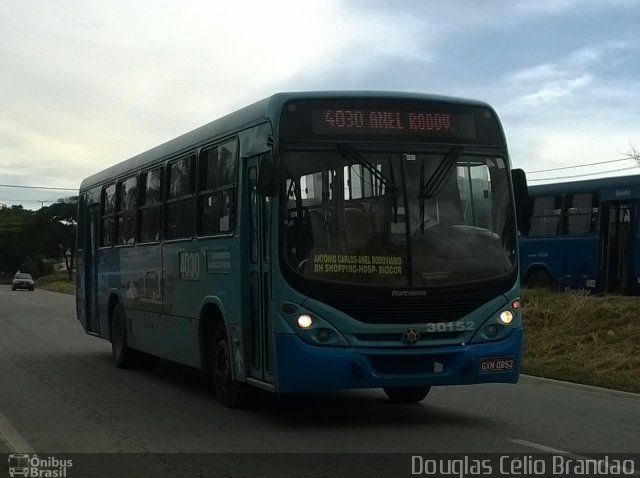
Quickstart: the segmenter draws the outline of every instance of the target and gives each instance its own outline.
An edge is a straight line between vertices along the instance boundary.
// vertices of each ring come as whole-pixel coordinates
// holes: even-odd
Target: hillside
[[[602,296],[582,296],[571,294],[560,294],[539,290],[524,290],[523,304],[525,335],[524,357],[522,371],[527,374],[597,386],[640,393],[640,297]]]

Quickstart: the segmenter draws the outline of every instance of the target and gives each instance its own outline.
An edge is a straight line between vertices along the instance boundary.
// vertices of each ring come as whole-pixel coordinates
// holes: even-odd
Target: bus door
[[[633,235],[635,226],[633,218],[637,216],[638,205],[637,201],[612,201],[602,203],[601,230],[601,240],[602,248],[600,269],[605,291],[614,293],[629,294],[635,288],[637,279],[633,274],[638,275],[637,266],[637,259],[634,255],[639,254],[638,247],[634,250]]]
[[[87,332],[99,333],[99,328],[97,298],[97,265],[98,229],[100,209],[98,205],[94,205],[87,208],[86,220],[86,225],[87,229],[84,235],[84,283],[83,285],[85,297],[85,313],[86,321],[85,328]]]
[[[249,376],[262,382],[272,384],[274,380],[273,371],[273,356],[272,333],[270,310],[269,241],[270,233],[269,228],[271,212],[271,198],[262,196],[258,193],[257,186],[259,158],[255,157],[250,159],[245,163],[249,187],[248,191],[249,215],[249,250],[250,318],[249,333],[250,339]]]

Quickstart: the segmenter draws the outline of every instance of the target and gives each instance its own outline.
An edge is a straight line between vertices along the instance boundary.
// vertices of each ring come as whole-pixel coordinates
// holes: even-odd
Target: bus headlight
[[[300,328],[305,329],[310,328],[313,323],[313,321],[310,315],[306,314],[301,314],[297,319],[297,323]]]
[[[508,310],[505,310],[500,314],[499,319],[503,324],[507,325],[511,323],[513,321],[514,317],[512,312]]]

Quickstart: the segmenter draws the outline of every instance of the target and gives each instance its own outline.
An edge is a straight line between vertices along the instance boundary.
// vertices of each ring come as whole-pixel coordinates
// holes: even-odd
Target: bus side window
[[[162,177],[162,168],[160,167],[153,170],[142,173],[140,182],[141,188],[139,219],[139,241],[143,243],[150,242],[159,242],[161,235]]]
[[[130,245],[134,243],[135,227],[135,212],[137,205],[137,177],[133,176],[118,183],[117,188],[116,232],[116,245]]]
[[[102,212],[100,238],[100,246],[105,247],[112,246],[114,242],[115,208],[116,204],[116,187],[115,183],[104,188],[102,192]]]
[[[564,234],[571,235],[582,235],[594,233],[596,229],[597,216],[598,210],[597,195],[589,193],[582,193],[567,196],[567,207],[564,228]]]
[[[197,229],[199,235],[209,235],[232,232],[234,230],[237,171],[237,143],[235,139],[212,148],[201,151],[199,158],[198,204],[198,222]]]
[[[195,213],[194,201],[195,197],[195,155],[191,155],[169,163],[168,168],[168,194],[166,206],[166,238],[170,240],[172,239],[189,238],[193,236]]]
[[[532,215],[529,236],[557,236],[559,231],[560,220],[562,208],[562,196],[548,196],[546,197],[538,197],[533,199]]]

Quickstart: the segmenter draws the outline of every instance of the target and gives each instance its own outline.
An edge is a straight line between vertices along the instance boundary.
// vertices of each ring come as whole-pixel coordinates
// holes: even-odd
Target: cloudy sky
[[[394,90],[444,94],[485,100],[494,106],[503,122],[514,166],[526,169],[530,180],[624,169],[616,174],[630,174],[636,162],[629,160],[544,173],[533,171],[622,159],[634,148],[640,150],[640,0],[270,0],[197,1],[181,0],[128,1],[120,0],[0,0],[0,185],[0,203],[39,208],[42,202],[72,195],[74,191],[10,188],[5,185],[48,187],[76,189],[84,177],[210,121],[226,113],[278,91],[361,89]]]

